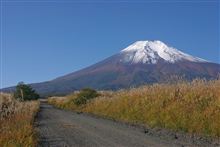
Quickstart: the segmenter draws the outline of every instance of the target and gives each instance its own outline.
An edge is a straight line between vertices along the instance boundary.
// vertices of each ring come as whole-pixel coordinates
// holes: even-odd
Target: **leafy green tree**
[[[35,92],[36,91],[32,89],[31,86],[27,85],[22,82],[20,82],[16,87],[16,91],[14,92],[14,96],[15,98],[20,100],[22,101],[31,100],[35,100],[39,98],[39,95]]]
[[[88,100],[92,99],[98,96],[99,96],[99,95],[96,90],[89,88],[85,88],[81,90],[78,94],[76,99],[74,99],[74,104],[79,105],[86,104]]]

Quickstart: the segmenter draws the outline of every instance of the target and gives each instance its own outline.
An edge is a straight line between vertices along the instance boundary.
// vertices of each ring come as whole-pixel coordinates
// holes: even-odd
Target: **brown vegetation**
[[[39,107],[39,103],[38,101],[34,101],[22,102],[16,100],[9,94],[4,94],[0,93],[0,146],[5,147],[16,146],[29,147],[36,146],[37,144],[37,140],[35,132],[33,126],[34,117]]]
[[[75,106],[72,100],[76,98],[76,93],[62,98],[50,98],[49,102],[61,108],[71,109],[75,111],[81,111],[128,122],[144,124],[151,127],[157,127],[166,128],[177,131],[189,132],[189,133],[220,137],[220,80],[211,81],[201,80],[195,80],[191,82],[186,82],[182,81],[178,83],[164,84],[156,84],[128,90],[122,90],[115,92],[104,92],[97,98],[91,100],[83,106]]]

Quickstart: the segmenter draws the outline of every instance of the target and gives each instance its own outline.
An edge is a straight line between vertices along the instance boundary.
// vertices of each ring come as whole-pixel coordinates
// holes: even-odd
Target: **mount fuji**
[[[197,78],[215,79],[219,76],[220,72],[220,64],[213,63],[197,57],[192,56],[174,48],[169,46],[164,43],[160,41],[137,41],[126,48],[122,50],[118,53],[106,59],[91,66],[75,72],[62,76],[50,81],[39,83],[30,84],[38,93],[44,96],[49,95],[62,95],[67,94],[73,91],[78,90],[85,87],[89,87],[101,90],[115,90],[123,88],[135,87],[140,85],[149,84],[167,81],[172,75],[183,77],[187,80],[191,80]],[[14,86],[0,90],[2,91],[9,92],[14,90]]]
[[[206,60],[186,54],[172,47],[167,46],[167,45],[160,41],[138,41],[133,44],[129,46],[121,51],[122,56],[122,60],[121,61],[133,63],[133,64],[140,63],[154,64],[158,63],[159,60],[164,60],[165,62],[174,63],[182,60],[196,62],[207,62]]]

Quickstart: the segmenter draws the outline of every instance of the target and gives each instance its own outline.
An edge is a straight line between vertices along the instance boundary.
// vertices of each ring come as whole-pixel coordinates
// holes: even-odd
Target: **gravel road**
[[[177,139],[168,137],[161,138],[156,135],[152,135],[152,133],[147,133],[142,127],[137,127],[106,119],[96,117],[86,114],[81,114],[74,112],[58,109],[50,105],[45,102],[41,102],[41,106],[40,111],[36,120],[36,124],[38,132],[40,137],[39,144],[40,147],[95,147],[158,147],[191,146],[190,143],[183,143]]]

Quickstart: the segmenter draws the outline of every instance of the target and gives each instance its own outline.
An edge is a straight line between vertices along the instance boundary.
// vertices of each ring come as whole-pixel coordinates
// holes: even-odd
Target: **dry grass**
[[[3,147],[12,147],[16,146],[23,147],[28,147],[37,146],[37,140],[35,132],[33,126],[34,117],[39,107],[39,102],[37,101],[21,102],[14,100],[11,95],[7,94],[2,94],[1,92],[0,97],[0,146]]]
[[[149,86],[144,86],[139,88],[127,90],[122,90],[115,92],[108,92],[104,93],[99,97],[91,101],[85,105],[80,107],[75,106],[71,100],[75,98],[74,94],[66,97],[61,100],[56,98],[51,98],[49,102],[59,107],[69,109],[91,113],[98,115],[128,122],[145,124],[151,127],[157,127],[166,128],[177,131],[181,131],[208,136],[213,136],[220,137],[220,80],[211,81],[199,80],[195,80],[191,82],[181,82],[173,84],[156,84]]]

